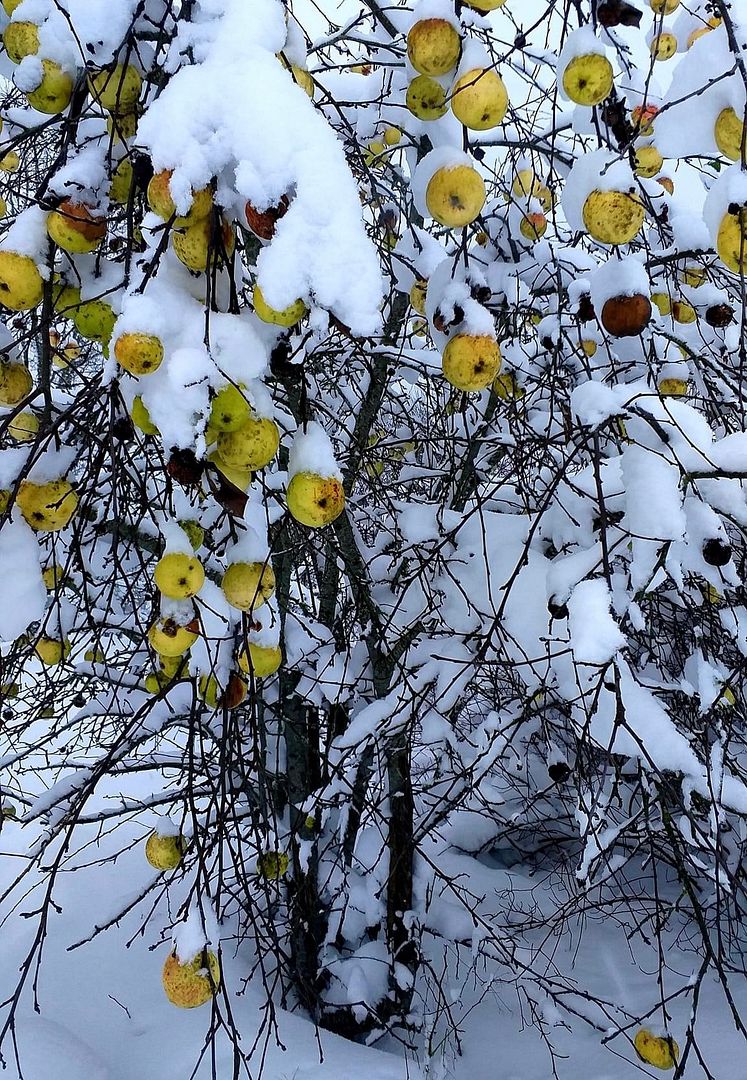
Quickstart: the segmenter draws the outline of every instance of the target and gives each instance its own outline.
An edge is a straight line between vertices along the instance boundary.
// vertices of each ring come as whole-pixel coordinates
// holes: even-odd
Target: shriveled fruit
[[[602,310],[601,321],[607,332],[616,337],[629,337],[639,335],[647,326],[651,318],[652,308],[649,297],[642,294],[627,295],[609,298],[605,303]]]

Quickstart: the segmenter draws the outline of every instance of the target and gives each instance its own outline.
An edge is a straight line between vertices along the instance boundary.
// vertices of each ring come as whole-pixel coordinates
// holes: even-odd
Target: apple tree
[[[3,0],[2,217],[0,224],[0,602],[3,829],[28,834],[28,858],[3,904],[27,906],[37,929],[0,1027],[12,1043],[17,1008],[44,983],[43,947],[60,874],[99,859],[151,865],[141,889],[92,925],[86,940],[110,933],[135,908],[159,953],[151,974],[176,1006],[207,1005],[208,1041],[228,1037],[243,1068],[248,1044],[233,1002],[242,977],[265,986],[268,1026],[281,1005],[354,1039],[391,1034],[426,1059],[458,1051],[461,1014],[448,985],[478,986],[481,997],[511,985],[555,1057],[550,1009],[591,1027],[619,1055],[681,1074],[692,1057],[712,1076],[699,1042],[698,1001],[703,981],[715,976],[734,1025],[746,1032],[732,984],[743,969],[747,611],[744,595],[747,461],[744,284],[747,265],[747,13],[737,0],[349,0],[328,10],[302,0]],[[636,1010],[549,961],[566,931],[603,913],[658,969]],[[689,958],[688,972],[667,963],[670,948]],[[683,996],[691,1008],[679,1027],[671,1019]]]

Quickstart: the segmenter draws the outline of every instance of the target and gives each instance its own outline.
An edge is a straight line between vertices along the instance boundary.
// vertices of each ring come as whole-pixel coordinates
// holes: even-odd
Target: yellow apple
[[[180,520],[178,523],[187,536],[192,548],[196,551],[203,545],[205,534],[204,530],[196,520]]]
[[[0,159],[0,171],[11,173],[17,172],[20,166],[20,155],[15,151],[10,151]]]
[[[267,880],[272,880],[276,881],[283,877],[287,871],[289,866],[289,857],[285,852],[275,851],[268,851],[260,854],[257,861],[257,866],[259,874]]]
[[[46,588],[50,592],[55,591],[58,587],[62,585],[64,578],[64,571],[60,564],[53,562],[49,567],[45,568],[42,574],[42,578]]]
[[[133,375],[140,376],[151,374],[159,368],[164,358],[164,348],[159,338],[155,335],[135,332],[127,332],[118,337],[114,346],[114,355],[120,366]]]
[[[341,480],[335,477],[324,477],[311,472],[300,472],[293,475],[289,482],[286,494],[288,509],[295,520],[304,525],[311,527],[321,527],[334,521],[345,509],[345,494]]]
[[[290,63],[282,53],[276,54],[283,67],[291,73],[293,79],[304,91],[309,97],[313,99],[315,90],[313,79],[308,70],[300,66]]]
[[[220,969],[218,959],[212,951],[203,950],[197,957],[185,963],[181,963],[175,954],[171,954],[167,959],[163,968],[162,981],[165,993],[171,1003],[181,1008],[192,1008],[201,1006],[211,999],[220,986]]]
[[[9,17],[13,14],[15,10],[20,4],[23,0],[2,0],[2,6],[6,13]]]
[[[242,491],[247,491],[252,482],[253,474],[250,470],[243,470],[232,468],[223,461],[216,449],[208,455],[208,459],[231,484]]]
[[[421,74],[436,76],[447,74],[456,66],[461,50],[461,38],[455,27],[447,20],[440,18],[430,18],[417,21],[410,29],[407,36],[407,53],[412,66]]]
[[[636,148],[635,155],[635,174],[644,178],[653,178],[662,168],[664,159],[662,155],[656,147],[652,145],[647,145]]]
[[[656,306],[662,316],[667,316],[671,314],[672,308],[672,303],[670,294],[658,291],[651,294],[651,300]]]
[[[48,637],[41,637],[36,643],[34,647],[35,651],[42,662],[46,666],[56,666],[65,658],[69,655],[71,648],[69,641],[64,641]]]
[[[478,171],[469,165],[461,164],[453,167],[444,167],[437,169],[429,180],[426,191],[426,204],[429,212],[436,221],[443,225],[454,228],[464,227],[476,219],[482,210],[486,197],[485,185]]]
[[[640,135],[644,137],[650,137],[653,133],[653,123],[660,109],[657,106],[649,104],[641,104],[633,108],[631,112],[631,120],[634,126],[636,126]]]
[[[221,583],[222,590],[229,604],[238,610],[246,611],[260,607],[275,592],[275,574],[270,564],[261,562],[234,562],[227,567]]]
[[[501,364],[501,354],[497,341],[489,335],[478,335],[458,334],[449,341],[443,353],[442,366],[444,376],[451,385],[466,392],[475,392],[484,390],[492,383],[498,374]]]
[[[65,199],[58,208],[48,215],[46,224],[48,235],[61,249],[73,254],[93,252],[98,247],[106,233],[107,225],[106,218],[93,212],[91,208],[82,203],[77,203],[70,199]]]
[[[33,380],[29,370],[23,363],[5,362],[0,362],[0,405],[7,407],[14,407],[29,394],[33,386]]]
[[[69,318],[73,318],[71,312],[79,306],[81,302],[80,295],[80,288],[66,284],[60,283],[55,283],[52,295],[52,302],[55,310]],[[53,344],[54,348],[59,342],[59,336],[57,342]]]
[[[239,387],[230,384],[218,391],[212,401],[209,422],[211,426],[219,432],[232,432],[242,428],[251,415],[251,408]]]
[[[720,258],[727,268],[738,274],[743,274],[747,269],[747,208],[736,206],[736,213],[727,212],[722,219],[717,236],[717,251]]]
[[[116,317],[110,304],[102,300],[80,301],[79,306],[72,313],[71,317],[78,332],[87,339],[107,344],[111,337],[116,319]]]
[[[61,112],[66,108],[71,100],[74,82],[70,74],[54,61],[43,59],[42,64],[42,79],[39,85],[34,90],[27,92],[26,97],[29,105],[38,111],[50,115],[55,115]]]
[[[255,314],[264,322],[283,327],[291,327],[300,321],[306,313],[307,309],[303,300],[298,299],[283,309],[274,309],[266,302],[259,284],[255,284],[253,292],[253,305]]]
[[[147,838],[145,849],[145,856],[150,865],[156,869],[162,871],[175,869],[181,862],[187,847],[186,838],[181,835],[162,835],[155,831]]]
[[[205,578],[204,570],[199,560],[193,555],[177,552],[164,555],[157,564],[154,571],[154,580],[157,587],[164,596],[173,599],[187,599],[196,595],[203,586]]]
[[[714,137],[719,150],[723,155],[735,161],[739,160],[742,154],[742,145],[744,137],[744,120],[738,116],[732,107],[727,107],[720,112],[715,122],[714,129]]]
[[[672,304],[672,315],[675,321],[682,324],[688,324],[697,321],[697,314],[695,308],[687,302],[679,300],[675,300]]]
[[[384,143],[388,146],[395,146],[400,143],[402,136],[402,132],[397,128],[393,126],[387,126],[384,131],[383,137]]]
[[[190,226],[172,231],[172,242],[174,253],[183,264],[195,272],[203,272],[215,262],[219,265],[225,257],[230,257],[235,247],[235,234],[228,221],[222,220],[218,245],[213,245],[213,229],[212,214]]]
[[[35,437],[39,430],[40,423],[38,418],[31,411],[24,411],[13,417],[8,426],[8,434],[19,442],[25,442],[32,441]]]
[[[136,107],[140,94],[142,82],[141,76],[134,66],[117,64],[113,69],[104,69],[89,77],[89,86],[92,96],[104,110],[121,114],[132,112]]]
[[[663,396],[670,396],[677,397],[687,395],[688,385],[687,380],[676,378],[665,378],[659,380],[657,387],[659,393]]]
[[[680,0],[649,0],[651,9],[657,14],[662,14],[666,15],[670,14],[676,10],[680,3]]]
[[[665,61],[671,59],[675,54],[677,50],[677,38],[671,32],[663,31],[653,37],[650,46],[650,51],[655,60],[660,61]]]
[[[252,415],[239,430],[220,431],[217,442],[217,451],[222,460],[231,467],[241,470],[254,471],[265,467],[275,456],[279,447],[279,433],[277,425],[270,419]]]
[[[696,289],[702,286],[705,282],[707,278],[707,270],[705,267],[695,264],[686,267],[682,274],[682,280],[685,285]]]
[[[508,107],[508,95],[502,79],[494,70],[482,68],[474,68],[462,75],[455,83],[451,92],[451,107],[455,116],[463,125],[472,130],[482,131],[495,127],[502,123]]]
[[[467,6],[483,14],[499,9],[505,4],[506,0],[464,0]]]
[[[425,75],[418,75],[409,83],[406,95],[406,106],[412,114],[423,121],[433,121],[445,115],[447,111],[446,93],[442,86],[432,77]]]
[[[610,95],[613,87],[613,69],[608,59],[601,53],[590,53],[574,57],[565,68],[562,78],[563,88],[568,98],[576,104],[589,107],[598,105]]]
[[[159,434],[159,430],[156,425],[152,422],[149,412],[143,401],[141,396],[137,395],[133,400],[131,412],[131,418],[134,425],[146,435],[150,436]]]
[[[152,625],[148,632],[148,639],[151,646],[159,655],[166,657],[179,657],[188,651],[197,639],[197,634],[187,627],[178,625],[173,619],[161,619]]]
[[[47,532],[59,531],[69,523],[78,505],[78,496],[68,480],[60,479],[39,484],[26,480],[22,481],[18,493],[16,502],[26,522],[36,531]]]
[[[139,121],[139,112],[135,111],[124,113],[114,113],[107,116],[106,122],[107,132],[114,142],[124,144],[135,136]]]
[[[279,646],[261,646],[250,642],[246,651],[242,652],[239,658],[239,666],[244,672],[253,674],[255,678],[263,678],[274,674],[279,668],[282,662],[282,652]]]
[[[679,1055],[679,1049],[677,1044],[674,1040],[656,1036],[646,1029],[640,1029],[636,1034],[634,1040],[635,1049],[640,1059],[646,1063],[662,1070],[675,1069]]]
[[[423,279],[419,279],[415,281],[410,290],[409,296],[410,304],[417,313],[421,315],[425,315],[425,309],[428,281]]]
[[[6,250],[0,250],[0,304],[13,311],[31,310],[42,300],[44,284],[36,264],[31,257]]]
[[[590,358],[594,356],[598,349],[597,342],[592,339],[583,339],[581,342],[581,347],[585,355]]]
[[[529,241],[534,242],[543,236],[547,228],[547,219],[543,213],[539,212],[531,212],[523,215],[520,225],[520,232]]]
[[[532,169],[522,169],[515,174],[512,184],[512,192],[517,198],[528,197],[538,198],[546,212],[552,208],[553,198],[550,191],[535,174]]]
[[[213,196],[210,187],[192,191],[192,202],[187,214],[182,216],[176,215],[176,207],[170,192],[170,180],[174,170],[163,170],[153,176],[149,183],[147,191],[147,197],[150,209],[165,221],[171,219],[175,214],[173,223],[175,228],[187,228],[205,219],[210,215],[213,205]]]
[[[583,218],[587,231],[598,242],[610,245],[619,245],[628,243],[640,232],[644,219],[644,208],[638,196],[634,193],[618,191],[603,191],[596,189],[588,195],[583,205]]]
[[[525,390],[518,383],[513,372],[507,371],[498,375],[494,380],[492,385],[492,389],[501,400],[519,400],[525,396]]]
[[[10,22],[3,31],[3,42],[8,56],[14,64],[19,64],[26,56],[38,54],[39,46],[38,26],[34,23],[26,21]]]

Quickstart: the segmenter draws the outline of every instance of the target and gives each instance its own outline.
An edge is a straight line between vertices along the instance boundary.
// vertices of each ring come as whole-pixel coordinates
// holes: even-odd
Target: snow
[[[41,574],[39,548],[33,532],[16,511],[12,520],[6,523],[0,532],[0,568],[0,641],[14,641],[34,622],[42,617],[46,604],[47,594]]]
[[[180,69],[140,122],[137,139],[151,153],[156,171],[173,167],[172,189],[174,193],[204,186],[222,173],[243,199],[260,205],[276,204],[289,189],[295,193],[288,211],[278,223],[273,241],[260,251],[256,268],[268,303],[277,309],[309,296],[336,315],[356,333],[371,333],[379,326],[383,284],[373,248],[364,231],[359,197],[336,136],[276,57],[286,37],[281,8],[272,0],[254,0],[250,8],[243,0],[216,0],[206,6],[200,63]],[[242,109],[223,109],[224,101],[242,100]]]
[[[428,185],[436,171],[443,169],[450,170],[464,165],[474,168],[476,164],[475,160],[468,154],[456,147],[448,145],[437,147],[421,158],[411,180],[411,191],[415,207],[424,218],[429,218],[430,214],[426,202],[426,193]]]
[[[589,194],[593,191],[620,191],[625,192],[636,189],[636,182],[629,163],[608,149],[600,149],[579,156],[571,169],[564,186],[561,201],[564,213],[569,226],[573,231],[583,231],[585,227],[583,219],[583,206]]]
[[[324,478],[336,478],[342,481],[342,474],[337,464],[331,442],[323,427],[316,420],[307,424],[305,430],[299,430],[295,435],[289,451],[288,477],[301,472],[309,472]]]
[[[607,300],[618,296],[649,295],[649,278],[642,261],[634,256],[621,258],[609,257],[591,276],[591,298],[595,311],[601,314]]]
[[[578,663],[600,665],[607,664],[626,643],[626,639],[610,613],[611,595],[606,583],[601,578],[581,582],[575,586],[568,600],[570,635],[574,656]]]
[[[567,35],[563,47],[558,56],[557,65],[557,84],[559,93],[562,99],[566,101],[570,100],[563,87],[563,75],[570,62],[579,56],[594,55],[601,55],[609,59],[608,52],[605,46],[599,39],[591,26],[583,26]]]
[[[622,457],[622,470],[627,495],[625,518],[625,524],[633,536],[642,539],[679,540],[685,535],[686,520],[682,505],[678,471],[659,454],[637,446],[627,446]]]

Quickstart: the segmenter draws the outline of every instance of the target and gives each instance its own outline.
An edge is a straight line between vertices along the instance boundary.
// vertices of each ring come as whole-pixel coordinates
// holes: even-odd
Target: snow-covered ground
[[[114,861],[95,863],[106,851],[120,850],[142,833],[134,824],[129,838],[122,827],[97,845],[93,829],[87,845],[60,875],[54,899],[60,910],[51,912],[38,987],[38,1014],[34,1011],[30,976],[17,1012],[16,1037],[20,1066],[13,1060],[11,1039],[5,1045],[8,1080],[199,1080],[233,1076],[233,1053],[224,1036],[217,1036],[215,1067],[208,1056],[194,1073],[211,1020],[210,1006],[184,1012],[167,1003],[159,976],[170,945],[161,932],[170,912],[165,902],[143,928],[142,908],[87,944],[69,951],[71,946],[108,919],[153,878],[139,843],[125,851]],[[224,927],[223,972],[236,1022],[244,1033],[246,1053],[256,1032],[258,1040],[250,1065],[251,1075],[274,1080],[310,1080],[364,1076],[369,1080],[413,1080],[427,1076],[447,1080],[588,1080],[627,1080],[650,1073],[635,1060],[630,1042],[618,1037],[610,1046],[603,1045],[603,1033],[568,1014],[544,1007],[542,1021],[555,1053],[555,1074],[547,1045],[539,1033],[527,1001],[506,981],[487,993],[452,963],[445,981],[459,1029],[462,1054],[444,1062],[436,1052],[428,1069],[423,1046],[417,1055],[404,1053],[394,1039],[369,1048],[316,1029],[300,1015],[277,1010],[277,1034],[267,1022],[266,999],[259,987],[242,988],[251,957],[233,957],[229,927]],[[556,944],[546,973],[571,975],[589,993],[637,1016],[656,1005],[658,994],[656,949],[627,939],[614,918],[600,916],[570,930]],[[698,1044],[717,1080],[740,1080],[744,1075],[744,1049],[718,987],[712,979],[704,984],[697,1030]],[[20,967],[37,930],[37,920],[23,915],[38,908],[41,892],[27,883],[16,895],[18,904],[3,922],[0,994],[4,1001],[15,989]],[[0,888],[6,890],[23,865],[30,830],[12,822],[5,825],[0,838]],[[668,950],[667,992],[686,984],[697,958]],[[484,878],[471,885],[498,888],[513,879],[518,889],[528,882],[518,866],[509,871],[486,867]],[[673,1006],[671,1031],[684,1034],[689,1008],[685,995]],[[684,1073],[689,1080],[702,1080],[706,1075],[692,1057]],[[747,986],[736,997],[747,1007]],[[435,963],[441,948],[433,947],[431,956]],[[604,1019],[598,1011],[590,1014],[598,1023]]]

